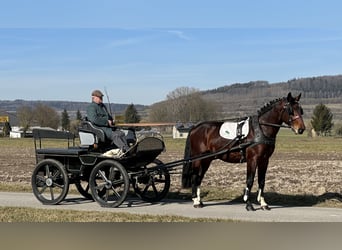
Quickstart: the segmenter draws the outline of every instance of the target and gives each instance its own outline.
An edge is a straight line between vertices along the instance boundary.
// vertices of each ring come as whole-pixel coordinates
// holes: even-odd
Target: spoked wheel
[[[146,172],[145,174],[133,177],[132,183],[134,190],[138,197],[145,201],[150,202],[157,202],[163,199],[168,193],[170,186],[170,175],[167,169],[158,169],[154,171],[149,172],[147,168],[163,164],[160,160],[156,159],[150,164],[145,166]]]
[[[94,200],[93,196],[92,195],[89,183],[89,181],[84,179],[78,179],[77,181],[76,179],[75,185],[79,193],[85,198],[89,200]],[[104,190],[99,190],[99,195],[104,195],[106,191]]]
[[[125,200],[127,196],[129,189],[130,182],[129,181],[129,177],[126,170],[119,162],[112,160],[104,160],[95,166],[91,173],[89,183],[91,191],[93,197],[101,206],[106,207],[117,207],[121,205]]]
[[[38,163],[32,174],[31,183],[34,195],[42,204],[49,205],[54,205],[59,203],[64,200],[68,192],[69,188],[69,179],[66,171],[64,166],[58,161],[51,159],[46,159]]]
[[[90,188],[89,183],[87,180],[82,179],[78,179],[77,181],[76,179],[75,185],[80,194],[87,199],[92,200],[94,200],[93,199]]]

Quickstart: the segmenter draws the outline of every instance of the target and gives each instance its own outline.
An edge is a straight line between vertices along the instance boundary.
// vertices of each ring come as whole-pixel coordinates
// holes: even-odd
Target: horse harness
[[[251,140],[247,140],[247,142],[242,142],[244,141],[243,136],[241,132],[242,126],[243,124],[237,127],[237,135],[236,139],[232,140],[234,141],[232,146],[231,151],[239,150],[241,155],[240,163],[242,163],[246,162],[246,149],[250,147],[253,147],[260,144],[273,145],[275,145],[276,139],[274,138],[269,137],[265,136],[260,126],[261,125],[266,125],[264,124],[260,124],[259,121],[259,117],[257,116],[252,116],[249,118],[250,126],[251,127],[253,127],[254,131],[254,138]],[[267,125],[271,126],[274,124],[268,124]],[[236,146],[234,148],[234,145],[238,145]]]

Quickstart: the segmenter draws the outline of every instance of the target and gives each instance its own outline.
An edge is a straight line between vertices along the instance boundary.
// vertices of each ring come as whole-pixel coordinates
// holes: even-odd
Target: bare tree
[[[167,101],[163,101],[163,102],[156,103],[151,106],[149,113],[149,120],[152,122],[168,122],[169,120],[168,112],[167,107]]]
[[[204,100],[201,95],[200,91],[194,88],[184,87],[180,87],[171,92],[167,96],[167,101],[156,104],[151,107],[150,118],[151,121],[156,121],[173,122],[177,121],[186,122],[196,122],[204,120],[213,119],[217,117],[217,113],[216,106],[211,102]]]
[[[23,106],[17,109],[17,116],[19,120],[19,124],[23,129],[24,134],[26,134],[27,131],[32,125],[34,118],[34,112],[32,108],[28,106]]]
[[[58,128],[60,122],[60,118],[58,113],[52,108],[43,104],[39,104],[35,107],[34,112],[35,117],[34,118],[38,125],[42,127],[48,127],[56,129]]]

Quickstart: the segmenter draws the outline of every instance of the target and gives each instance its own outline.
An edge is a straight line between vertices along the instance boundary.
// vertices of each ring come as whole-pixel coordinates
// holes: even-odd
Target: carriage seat
[[[79,128],[79,135],[81,146],[94,146],[94,148],[97,148],[99,143],[104,143],[106,142],[106,138],[104,133],[105,132],[100,129],[96,127],[90,122],[86,120],[82,121],[81,122]]]
[[[79,128],[79,135],[81,147],[92,147],[93,149],[97,149],[101,148],[101,150],[105,150],[109,148],[112,148],[113,146],[110,141],[109,141],[105,135],[104,131],[99,128],[95,126],[89,121],[86,119],[82,121],[81,122]],[[136,144],[137,140],[135,129],[130,127],[126,128],[121,127],[123,128],[117,128],[121,130],[125,133],[126,140],[128,144],[130,147]]]

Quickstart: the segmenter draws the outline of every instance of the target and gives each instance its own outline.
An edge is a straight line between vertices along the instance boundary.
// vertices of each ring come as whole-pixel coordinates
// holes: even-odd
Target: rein
[[[291,126],[287,125],[282,125],[270,123],[260,123],[260,125],[269,126],[274,127],[289,128],[290,130]]]
[[[287,128],[291,129],[291,126],[289,125],[282,125],[270,123],[258,123],[261,125],[274,127]],[[288,121],[291,123],[296,120],[300,118],[299,116],[296,116],[291,119]]]

